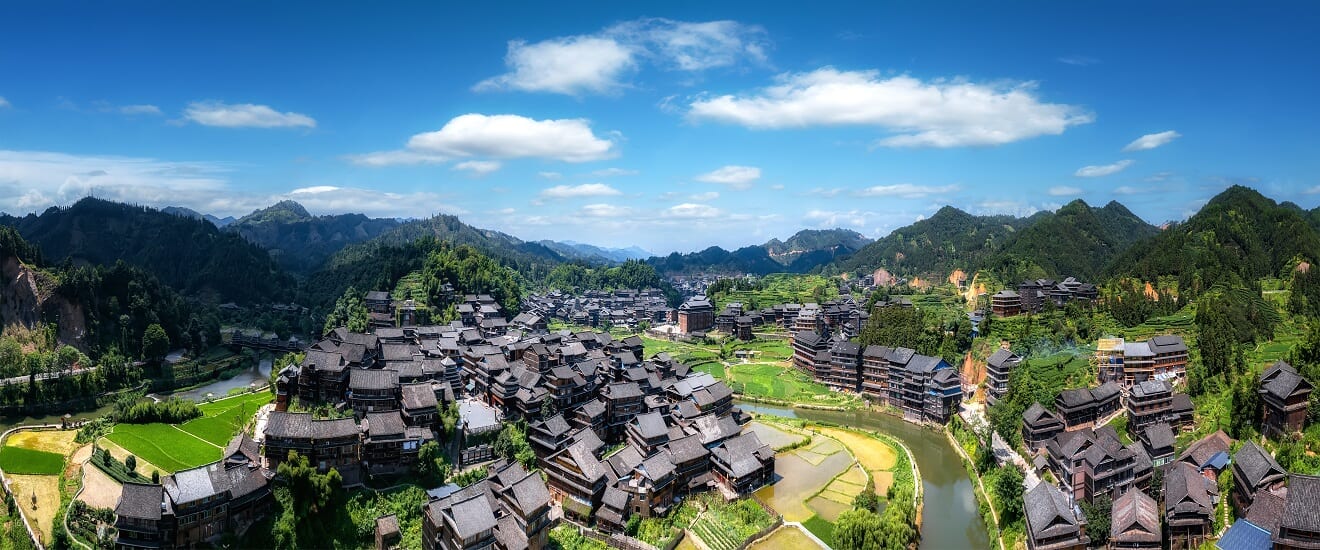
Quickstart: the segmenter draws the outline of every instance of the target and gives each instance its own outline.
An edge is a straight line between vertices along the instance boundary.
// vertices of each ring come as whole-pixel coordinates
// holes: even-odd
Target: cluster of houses
[[[1320,547],[1320,478],[1288,473],[1262,448],[1250,440],[1238,446],[1221,430],[1194,442],[1181,453],[1175,453],[1176,432],[1193,426],[1191,402],[1165,379],[1151,378],[1125,386],[1121,376],[1092,389],[1067,390],[1058,396],[1053,412],[1036,402],[1023,414],[1022,439],[1034,455],[1033,464],[1041,471],[1049,470],[1060,483],[1040,482],[1025,494],[1028,549],[1083,549],[1092,546],[1079,505],[1104,494],[1112,498],[1110,548],[1138,549],[1197,548],[1219,534],[1212,530],[1220,499],[1229,497],[1239,519],[1215,543],[1223,550],[1253,550]],[[1265,370],[1259,381],[1266,435],[1290,434],[1304,429],[1304,409],[1314,388],[1289,365],[1280,361]],[[1126,414],[1128,429],[1136,441],[1125,445],[1112,425],[1095,428],[1114,414]],[[1231,495],[1221,495],[1217,479],[1229,468],[1234,480]]]
[[[219,463],[165,477],[160,485],[127,487],[119,504],[120,546],[150,548],[188,546],[212,541],[259,518],[270,505],[269,479],[293,451],[322,472],[337,469],[349,485],[375,475],[405,475],[415,469],[421,446],[440,437],[441,409],[456,405],[460,416],[454,440],[460,449],[460,464],[492,459],[489,442],[506,422],[523,420],[541,473],[529,472],[517,463],[493,462],[487,479],[464,489],[451,485],[433,490],[422,514],[424,548],[542,548],[546,543],[550,506],[558,504],[566,517],[584,522],[595,519],[599,531],[621,532],[630,517],[661,515],[693,491],[718,490],[731,499],[774,480],[774,451],[743,427],[751,418],[734,406],[732,390],[708,374],[695,372],[662,352],[644,361],[643,343],[638,337],[617,340],[607,333],[547,331],[539,315],[524,313],[505,323],[494,300],[485,295],[464,297],[459,321],[441,326],[378,326],[369,335],[336,328],[307,350],[304,360],[277,373],[275,407],[254,437],[239,436]],[[342,418],[320,418],[297,410],[325,404],[340,410]],[[383,541],[397,535],[397,519],[381,518],[376,535]],[[370,307],[384,308],[378,295]]]
[[[833,390],[858,393],[900,411],[908,421],[944,424],[957,412],[963,391],[960,374],[942,358],[922,355],[909,348],[874,345],[864,346],[852,341],[843,327],[853,322],[850,314],[836,316],[834,325],[830,323],[830,314],[815,304],[807,304],[798,311],[792,326],[793,364]],[[877,307],[912,307],[910,302],[879,303]],[[832,332],[831,327],[840,327],[840,333]]]
[[[1045,279],[1027,280],[1019,284],[1016,290],[1006,289],[1000,291],[990,297],[991,311],[994,315],[1005,317],[1038,312],[1048,303],[1056,307],[1062,307],[1071,301],[1093,302],[1098,296],[1098,288],[1093,284],[1079,281],[1072,276],[1060,281]]]
[[[606,326],[636,328],[644,321],[652,325],[677,322],[676,310],[668,306],[664,292],[654,288],[641,290],[587,291],[580,296],[575,296],[555,290],[544,294],[535,294],[525,297],[521,305],[522,315],[533,315],[546,320],[556,319],[577,326],[602,327]]]
[[[792,303],[780,304],[760,309],[747,309],[742,302],[730,302],[717,314],[711,300],[702,294],[688,299],[677,310],[677,321],[680,333],[694,337],[700,337],[710,330],[717,330],[744,340],[753,339],[753,328],[764,326],[778,326],[790,332],[809,331],[824,333],[839,333],[845,338],[855,338],[869,317],[869,313],[862,310],[850,295],[845,295],[838,299],[819,304],[815,303],[799,304]]]

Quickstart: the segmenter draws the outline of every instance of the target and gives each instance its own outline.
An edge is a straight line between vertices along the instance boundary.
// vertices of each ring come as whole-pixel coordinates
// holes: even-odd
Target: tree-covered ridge
[[[646,261],[664,275],[705,273],[716,274],[745,274],[764,275],[772,273],[808,273],[827,263],[846,258],[864,246],[869,240],[854,231],[839,229],[826,230],[806,230],[800,231],[785,241],[773,239],[761,245],[743,247],[731,252],[715,245],[702,251],[685,254],[673,253],[667,256],[650,258]]]
[[[985,267],[993,271],[1006,281],[1074,276],[1087,281],[1095,281],[1111,260],[1139,240],[1156,234],[1159,230],[1138,217],[1121,204],[1112,201],[1102,208],[1092,207],[1078,198],[1054,212],[1038,216],[1037,221],[1017,231]]]
[[[508,266],[514,267],[525,276],[532,279],[539,279],[549,272],[554,266],[564,261],[563,257],[543,245],[525,241],[501,232],[481,229],[468,225],[452,215],[440,214],[428,219],[407,221],[384,233],[372,241],[387,245],[399,245],[425,237],[429,237],[459,245],[468,245]]]
[[[517,270],[471,246],[455,245],[429,236],[395,246],[374,240],[349,247],[334,255],[324,268],[309,277],[303,287],[300,300],[317,312],[328,314],[335,310],[350,311],[336,303],[343,303],[346,290],[351,288],[356,292],[395,289],[400,279],[414,273],[427,296],[426,305],[432,309],[432,319],[441,318],[445,305],[443,285],[452,284],[456,296],[468,294],[491,294],[508,313],[517,312],[526,281]]]
[[[146,270],[166,284],[186,294],[222,301],[246,303],[282,301],[292,281],[262,249],[233,234],[221,231],[209,222],[168,214],[155,209],[118,203],[92,198],[85,198],[66,208],[52,207],[39,215],[31,214],[23,218],[3,217],[0,223],[14,227],[29,242],[39,247],[47,261],[57,263],[66,259],[75,264],[111,265],[123,261]]]
[[[297,273],[308,273],[322,266],[328,258],[346,246],[376,238],[401,224],[397,220],[386,218],[370,218],[362,214],[348,214],[312,216],[297,202],[283,201],[271,207],[256,211],[227,226],[224,230],[235,232],[247,240],[266,249],[284,268]]]
[[[824,272],[844,272],[867,271],[883,268],[900,275],[946,275],[955,269],[969,269],[984,264],[1010,240],[1016,231],[1035,221],[1038,217],[1020,218],[1009,216],[976,216],[950,206],[945,206],[928,218],[896,230],[887,236],[867,245],[848,258],[825,267]]]
[[[1216,196],[1196,214],[1183,223],[1175,224],[1151,238],[1138,242],[1111,262],[1106,274],[1112,276],[1130,276],[1151,282],[1162,276],[1176,277],[1180,291],[1194,297],[1218,284],[1230,287],[1251,287],[1260,278],[1280,275],[1280,271],[1298,259],[1313,261],[1320,256],[1320,235],[1297,209],[1283,206],[1249,188],[1235,185]]]

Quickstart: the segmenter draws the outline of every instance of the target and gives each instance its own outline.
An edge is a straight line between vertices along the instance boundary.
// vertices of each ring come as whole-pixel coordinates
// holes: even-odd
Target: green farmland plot
[[[204,416],[179,425],[158,423],[146,424],[118,424],[106,437],[129,452],[164,470],[172,472],[204,465],[221,458],[223,448],[252,418],[260,406],[270,401],[269,393],[252,393],[199,405]]]
[[[21,474],[50,475],[59,474],[64,468],[64,458],[61,454],[24,448],[6,446],[0,449],[0,469],[9,474]]]

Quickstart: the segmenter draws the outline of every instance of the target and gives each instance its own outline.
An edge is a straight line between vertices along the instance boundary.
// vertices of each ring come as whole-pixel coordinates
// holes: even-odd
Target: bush
[[[118,402],[114,414],[115,420],[122,423],[135,424],[161,423],[178,424],[203,416],[202,412],[195,403],[175,398],[171,398],[157,402],[145,401],[137,402],[135,396]]]

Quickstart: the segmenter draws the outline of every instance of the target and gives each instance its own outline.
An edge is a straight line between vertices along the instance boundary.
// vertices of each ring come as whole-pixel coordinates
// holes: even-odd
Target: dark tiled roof
[[[1161,422],[1156,424],[1149,426],[1143,431],[1143,440],[1149,444],[1149,451],[1153,454],[1166,449],[1169,455],[1171,455],[1175,444],[1175,436],[1169,424]],[[1162,452],[1158,454],[1166,454]]]
[[[1137,488],[1129,488],[1126,492],[1113,501],[1111,519],[1111,537],[1117,541],[1128,543],[1138,542],[1159,543],[1162,535],[1159,512],[1156,501]]]
[[[391,389],[399,385],[399,376],[397,372],[390,370],[351,369],[350,373],[349,388],[353,390],[384,390]]]
[[[401,390],[402,397],[401,402],[404,409],[434,409],[438,404],[435,395],[430,383],[419,383],[402,385]]]
[[[1178,460],[1187,462],[1198,467],[1207,463],[1217,454],[1221,452],[1227,453],[1230,449],[1231,439],[1221,429],[1193,443],[1179,456]]]
[[[1311,390],[1311,384],[1298,374],[1294,372],[1290,372],[1286,370],[1280,370],[1274,377],[1266,382],[1262,386],[1262,391],[1281,400],[1285,400],[1299,390]]]
[[[1077,519],[1068,503],[1067,497],[1053,484],[1041,482],[1025,494],[1024,505],[1029,531],[1038,538],[1063,535],[1079,530]]]
[[[1085,387],[1080,389],[1064,390],[1057,396],[1057,402],[1067,407],[1072,408],[1091,405],[1095,400],[1094,396],[1090,390]]]
[[[484,495],[478,495],[456,503],[451,506],[450,511],[453,518],[453,529],[460,538],[465,539],[474,537],[483,531],[494,529],[496,525],[496,518],[489,501]]]
[[[1288,491],[1283,513],[1280,522],[1281,527],[1303,531],[1314,532],[1320,532],[1320,477],[1298,474],[1293,474],[1289,481]]]
[[[605,489],[602,500],[603,505],[618,510],[625,510],[628,505],[629,495],[624,491],[612,486],[610,486]]]
[[[987,359],[986,362],[989,366],[1002,367],[1011,362],[1020,358],[1007,349],[1000,348]]]
[[[726,440],[712,450],[712,454],[721,462],[727,464],[732,475],[740,478],[754,472],[763,466],[763,459],[773,456],[773,451],[766,445],[761,442],[755,432],[749,431],[730,439]]]
[[[1277,462],[1274,457],[1262,449],[1253,442],[1247,441],[1233,457],[1232,461],[1244,476],[1246,481],[1253,488],[1257,488],[1268,477],[1276,475],[1286,475],[1287,473]]]
[[[1060,423],[1061,419],[1052,412],[1046,409],[1038,402],[1033,402],[1031,406],[1022,414],[1025,422],[1031,425],[1037,425],[1049,423]]]
[[[665,447],[670,456],[672,463],[679,464],[708,456],[709,452],[702,444],[700,440],[696,435],[671,440]]]
[[[1111,381],[1091,390],[1094,399],[1098,402],[1104,401],[1111,398],[1117,397],[1121,392],[1120,386],[1115,382]]]
[[[270,412],[265,432],[268,437],[308,439],[314,438],[323,439],[346,437],[358,434],[359,430],[356,422],[351,418],[328,420],[314,420],[311,413]]]
[[[391,411],[389,412],[370,412],[366,414],[365,422],[366,422],[368,435],[373,438],[377,438],[393,436],[403,436],[406,430],[406,426],[399,411]]]
[[[632,422],[636,430],[640,436],[646,439],[656,438],[666,436],[668,432],[664,419],[659,412],[652,412],[635,416]]]
[[[162,516],[162,502],[164,502],[164,491],[162,485],[147,485],[131,483],[123,484],[120,499],[116,507],[116,514],[122,517],[151,520],[160,520]]]

